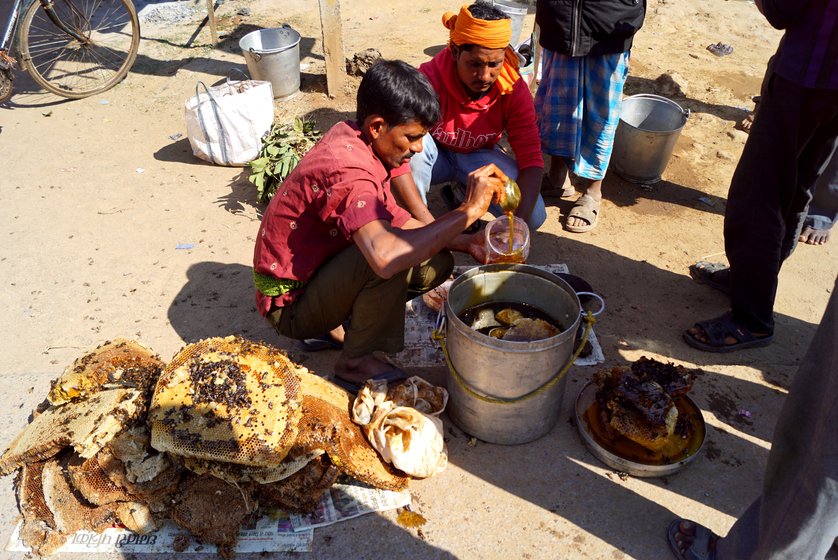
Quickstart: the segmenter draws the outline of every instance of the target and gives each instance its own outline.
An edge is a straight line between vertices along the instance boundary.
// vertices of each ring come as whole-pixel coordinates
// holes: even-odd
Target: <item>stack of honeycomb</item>
[[[125,339],[108,342],[76,360],[53,384],[46,403],[0,458],[0,475],[18,470],[17,494],[24,520],[20,538],[38,555],[51,554],[79,529],[99,531],[118,523],[140,534],[156,529],[162,520],[171,519],[200,539],[217,545],[222,556],[231,556],[240,526],[262,503],[296,511],[312,511],[322,493],[343,473],[382,489],[404,489],[409,478],[382,461],[350,418],[351,397],[346,391],[296,365],[281,350],[235,337],[207,339],[185,347],[166,365],[145,346]]]

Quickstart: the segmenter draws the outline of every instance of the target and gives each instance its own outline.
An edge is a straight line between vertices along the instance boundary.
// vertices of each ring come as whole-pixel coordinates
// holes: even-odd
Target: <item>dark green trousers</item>
[[[454,267],[453,255],[445,250],[415,267],[386,279],[377,276],[356,246],[352,245],[322,265],[306,285],[303,294],[289,306],[273,307],[266,317],[278,333],[289,338],[302,339],[323,335],[351,318],[346,330],[344,350],[351,359],[377,351],[392,353],[402,351],[404,344],[405,302],[439,285],[449,277]]]

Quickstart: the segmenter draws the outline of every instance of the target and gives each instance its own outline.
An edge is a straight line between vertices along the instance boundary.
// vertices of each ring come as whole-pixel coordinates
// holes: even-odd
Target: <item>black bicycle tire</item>
[[[107,81],[98,83],[96,88],[68,91],[51,82],[49,78],[43,75],[32,61],[29,36],[32,22],[36,14],[41,8],[40,2],[36,0],[28,8],[22,20],[19,35],[19,51],[22,62],[33,80],[46,90],[57,95],[72,99],[79,99],[91,96],[111,89],[125,77],[135,62],[138,52],[140,37],[140,24],[136,9],[131,0],[119,0],[130,16],[131,28],[131,44],[126,57],[120,66]]]

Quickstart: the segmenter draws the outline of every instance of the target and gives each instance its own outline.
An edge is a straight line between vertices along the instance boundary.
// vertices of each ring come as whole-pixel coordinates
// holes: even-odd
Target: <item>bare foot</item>
[[[757,110],[759,104],[761,100],[761,96],[755,96],[751,99],[754,103],[754,107],[753,111],[749,112],[743,120],[739,121],[735,127],[736,128],[745,132],[749,133],[754,121],[755,114]]]
[[[343,344],[345,340],[345,330],[343,325],[339,325],[339,326],[329,332],[329,336],[336,342],[340,344]]]
[[[736,128],[745,132],[749,134],[749,132],[754,120],[754,114],[755,113],[751,112],[737,124]]]
[[[805,226],[800,235],[799,241],[807,244],[816,245],[823,245],[829,240],[831,229],[816,229],[810,226]]]
[[[334,369],[336,376],[346,381],[357,384],[361,384],[368,379],[373,377],[393,370],[394,366],[377,358],[372,353],[355,358],[348,358],[345,353],[341,353],[341,355],[335,364]]]

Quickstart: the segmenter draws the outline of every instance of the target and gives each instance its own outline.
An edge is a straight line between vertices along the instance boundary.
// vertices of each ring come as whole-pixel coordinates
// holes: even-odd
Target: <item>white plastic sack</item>
[[[184,103],[188,138],[194,155],[208,162],[229,166],[243,166],[257,157],[262,144],[262,140],[273,124],[274,109],[271,83],[267,81],[240,80],[209,87],[199,81],[196,86],[196,94]]]
[[[381,456],[383,460],[409,475],[419,478],[425,478],[441,472],[447,465],[447,452],[443,437],[443,423],[437,416],[444,410],[448,399],[447,390],[441,387],[436,387],[420,377],[416,376],[389,387],[387,381],[368,381],[360,391],[353,404],[352,411],[352,420],[361,426],[370,444]]]

